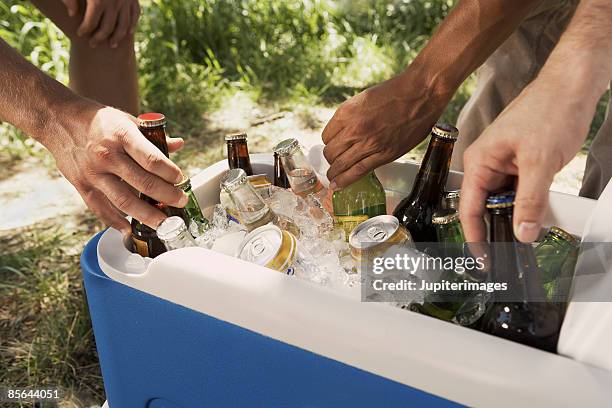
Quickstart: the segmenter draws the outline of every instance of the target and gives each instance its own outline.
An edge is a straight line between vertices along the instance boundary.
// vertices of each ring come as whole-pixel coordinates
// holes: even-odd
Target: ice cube
[[[276,186],[270,186],[270,193],[271,191],[270,197],[263,199],[266,203],[276,214],[291,218],[298,203],[298,199],[299,197],[290,191]]]
[[[236,253],[242,241],[247,234],[246,230],[239,230],[239,231],[227,233],[217,237],[212,246],[211,249],[217,252],[225,254],[229,256],[236,256]]]
[[[213,207],[212,218],[212,224],[213,228],[220,230],[226,230],[228,227],[228,220],[227,213],[224,207],[218,204]]]

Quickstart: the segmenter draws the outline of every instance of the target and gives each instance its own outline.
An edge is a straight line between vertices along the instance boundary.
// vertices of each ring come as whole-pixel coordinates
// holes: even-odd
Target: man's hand
[[[537,238],[548,203],[548,192],[554,176],[577,153],[585,139],[598,102],[612,78],[612,26],[608,23],[612,17],[612,4],[607,0],[594,0],[580,3],[568,27],[537,77],[502,113],[464,154],[465,173],[462,188],[462,199],[460,205],[460,215],[467,242],[482,242],[486,237],[483,221],[485,200],[488,194],[517,184],[513,224],[515,236],[522,242],[532,242]]]
[[[562,87],[540,80],[526,88],[465,152],[464,157],[465,173],[462,186],[462,196],[459,211],[467,242],[481,242],[487,240],[483,218],[485,214],[485,200],[489,194],[510,188],[516,188],[516,195],[513,221],[515,235],[520,241],[531,242],[537,239],[548,205],[548,192],[554,177],[577,153],[586,137],[593,112]]]
[[[187,196],[172,184],[181,182],[181,170],[158,149],[144,137],[137,127],[135,118],[115,109],[87,102],[81,103],[68,118],[60,118],[59,123],[64,123],[57,131],[55,138],[50,140],[47,146],[55,158],[60,171],[76,188],[90,209],[107,224],[128,234],[131,228],[122,213],[128,214],[155,229],[165,217],[164,213],[140,199],[134,189],[143,193],[161,202],[178,207],[183,207],[187,202]],[[169,139],[168,144],[171,151],[179,149],[183,143],[182,139]]]
[[[66,5],[69,16],[74,18],[80,11],[83,15],[83,19],[78,29],[77,34],[81,37],[90,37],[89,45],[94,48],[108,39],[111,48],[116,48],[123,38],[129,34],[134,34],[140,13],[140,9],[138,0],[86,0],[85,10],[79,11],[79,0],[61,0]]]
[[[459,86],[514,30],[540,0],[517,0],[510,2],[504,0],[466,1],[459,2],[438,28],[426,46],[401,75],[363,92],[342,104],[323,131],[323,142],[327,145],[323,153],[331,166],[327,174],[333,188],[347,186],[371,170],[398,158],[410,150],[426,137]]]
[[[445,106],[445,101],[438,103],[436,98],[431,97],[426,86],[418,81],[411,81],[407,75],[396,77],[364,91],[348,100],[341,105],[323,131],[322,138],[326,146],[323,153],[330,165],[327,175],[332,189],[344,187],[354,182],[371,170],[398,158],[420,143],[426,136]]]

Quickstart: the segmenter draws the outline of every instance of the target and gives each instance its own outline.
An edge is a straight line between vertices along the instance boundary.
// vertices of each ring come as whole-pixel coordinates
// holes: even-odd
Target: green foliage
[[[68,41],[64,35],[55,25],[28,2],[15,0],[7,0],[0,3],[0,37],[26,57],[35,65],[52,77],[66,84],[68,79],[67,72],[69,54]]]

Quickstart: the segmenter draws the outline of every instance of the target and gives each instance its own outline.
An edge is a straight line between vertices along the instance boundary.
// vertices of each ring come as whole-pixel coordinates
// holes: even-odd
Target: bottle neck
[[[412,190],[412,196],[416,199],[422,200],[432,205],[437,205],[440,199],[448,177],[454,141],[432,136],[420,168]]]
[[[240,140],[236,141],[227,141],[227,153],[229,164],[230,169],[236,168],[240,168],[244,170],[249,175],[253,175],[248,148],[246,140]]]
[[[169,157],[169,153],[166,138],[165,125],[159,125],[161,126],[149,127],[139,127],[139,129],[146,139],[154,145],[167,157]],[[140,193],[139,194],[140,197],[150,204],[157,207],[160,209],[164,208],[163,204],[152,198],[144,194]]]
[[[139,128],[142,134],[153,144],[167,157],[169,157],[169,153],[166,138],[166,133],[163,125],[159,126],[146,128],[142,127]]]
[[[489,210],[491,216],[490,223],[490,240],[492,244],[493,270],[493,277],[495,282],[506,282],[508,286],[507,297],[514,301],[546,301],[546,296],[543,290],[542,281],[532,246],[516,241],[513,230],[513,207]]]
[[[489,230],[490,236],[490,242],[511,243],[515,242],[512,223],[513,213],[512,207],[509,208],[489,210],[490,216],[490,226]]]

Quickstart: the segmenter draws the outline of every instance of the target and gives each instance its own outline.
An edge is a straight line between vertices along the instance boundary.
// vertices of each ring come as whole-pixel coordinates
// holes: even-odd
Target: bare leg
[[[93,99],[101,103],[118,108],[134,115],[138,114],[139,110],[137,75],[133,36],[127,35],[116,49],[110,49],[108,42],[103,43],[92,49],[88,44],[88,38],[81,38],[77,36],[76,31],[82,19],[85,6],[84,2],[80,5],[78,15],[74,17],[69,17],[66,8],[60,0],[31,0],[36,7],[57,25],[71,41],[70,60],[69,68],[70,88],[80,95]]]

